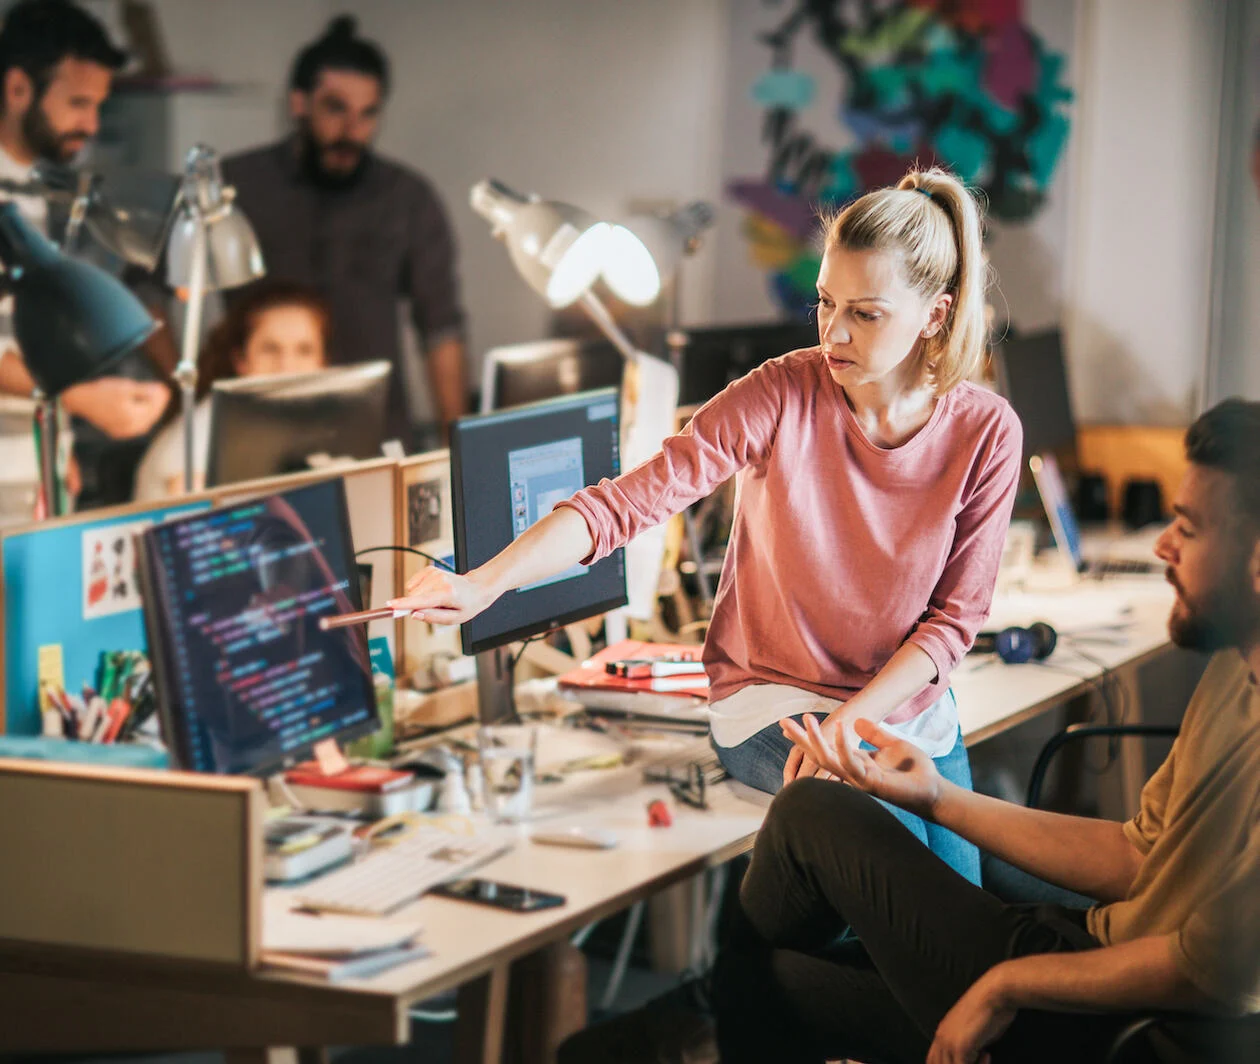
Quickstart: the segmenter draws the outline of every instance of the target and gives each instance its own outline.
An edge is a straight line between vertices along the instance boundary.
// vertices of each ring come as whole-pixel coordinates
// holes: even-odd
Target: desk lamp
[[[0,192],[16,196],[30,196],[65,205],[70,209],[62,248],[69,253],[74,251],[79,232],[84,225],[102,245],[131,264],[151,273],[157,266],[176,207],[181,185],[180,178],[158,172],[122,170],[98,171],[75,169],[40,160],[27,180],[0,179]]]
[[[15,203],[0,204],[0,261],[5,266],[0,285],[14,297],[13,318],[14,336],[37,388],[41,475],[48,514],[56,516],[62,512],[56,482],[56,398],[70,386],[100,375],[151,335],[157,326],[140,302],[122,283],[99,268],[66,257],[22,217]]]
[[[192,492],[194,459],[193,412],[196,399],[197,358],[205,293],[236,287],[262,277],[265,271],[256,235],[247,219],[234,205],[235,189],[224,185],[217,154],[210,148],[198,144],[187,155],[177,214],[167,247],[167,279],[171,287],[188,291],[180,360],[173,375],[180,388],[184,438],[184,491]]]
[[[686,252],[693,248],[699,233],[712,222],[712,207],[696,202],[667,217],[638,219],[624,227],[614,227],[573,206],[522,195],[489,178],[471,188],[471,206],[490,222],[495,236],[503,239],[520,275],[555,308],[578,303],[625,359],[627,383],[623,391],[622,458],[627,469],[653,454],[672,430],[678,394],[677,367],[637,351],[602,301],[589,289],[602,272],[611,282],[613,277],[645,304],[655,298],[669,273]],[[664,530],[655,541],[650,534],[640,537],[636,551],[627,551],[627,567],[638,593],[632,595],[632,611],[649,609],[641,603],[653,599],[664,546]]]
[[[621,300],[634,306],[644,306],[656,300],[664,286],[675,276],[683,258],[698,247],[701,233],[714,223],[714,210],[710,204],[697,200],[669,214],[639,216],[612,227],[603,274],[605,281]]]

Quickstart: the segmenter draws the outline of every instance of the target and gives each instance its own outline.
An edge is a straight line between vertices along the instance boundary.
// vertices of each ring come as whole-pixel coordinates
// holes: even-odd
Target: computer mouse
[[[612,832],[602,829],[584,827],[575,825],[570,827],[533,831],[530,837],[534,843],[592,849],[610,849],[618,845],[618,838]]]

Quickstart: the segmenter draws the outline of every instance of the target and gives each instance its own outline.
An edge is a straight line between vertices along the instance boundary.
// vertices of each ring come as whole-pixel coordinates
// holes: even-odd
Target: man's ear
[[[5,72],[3,83],[3,108],[6,115],[20,116],[26,113],[34,99],[34,85],[28,74],[18,67],[12,67]]]
[[[289,91],[288,100],[290,116],[295,119],[305,118],[309,115],[310,99],[309,94],[301,90],[294,89]]]
[[[1255,540],[1248,564],[1247,572],[1252,588],[1253,593],[1260,599],[1260,535]]]

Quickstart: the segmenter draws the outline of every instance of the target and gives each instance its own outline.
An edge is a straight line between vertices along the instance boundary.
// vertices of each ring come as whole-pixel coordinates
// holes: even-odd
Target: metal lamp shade
[[[671,214],[662,216],[644,215],[613,227],[603,274],[605,282],[621,300],[632,305],[643,306],[653,302],[677,270],[686,254],[693,250],[701,233],[713,224],[714,210],[708,203],[696,201]]]
[[[207,260],[206,291],[217,291],[241,286],[264,276],[265,270],[261,251],[253,228],[241,212],[229,208],[226,214],[205,223]],[[167,276],[172,288],[188,287],[190,283],[192,259],[198,221],[187,212],[181,212],[173,226],[167,252]]]
[[[14,295],[13,323],[15,337],[31,375],[45,395],[53,398],[71,386],[100,375],[151,335],[158,326],[137,298],[119,281],[96,267],[67,258],[20,215],[14,203],[0,205],[0,256],[7,268],[8,283]]]
[[[568,204],[522,196],[496,181],[486,180],[473,187],[470,197],[472,207],[490,222],[496,235],[505,241],[512,262],[523,279],[553,307],[565,307],[581,297],[596,279],[603,267],[610,227],[581,209]]]

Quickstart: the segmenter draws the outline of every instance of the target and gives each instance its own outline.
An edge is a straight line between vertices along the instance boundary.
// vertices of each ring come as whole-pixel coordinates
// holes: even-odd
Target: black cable
[[[354,555],[356,559],[364,555],[376,552],[393,551],[413,554],[426,559],[436,566],[451,572],[456,572],[455,568],[443,560],[412,547],[397,545],[386,545],[366,548],[356,551]]]

